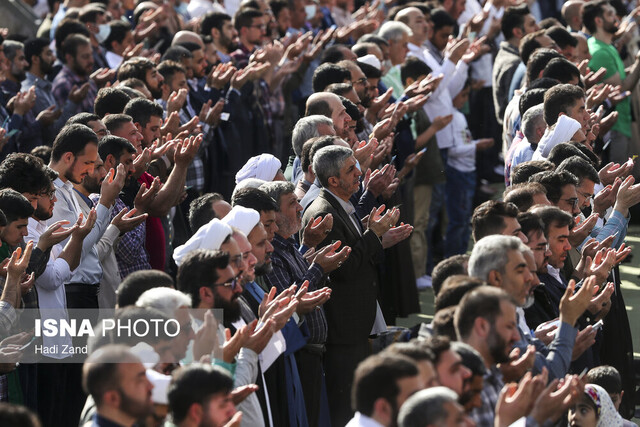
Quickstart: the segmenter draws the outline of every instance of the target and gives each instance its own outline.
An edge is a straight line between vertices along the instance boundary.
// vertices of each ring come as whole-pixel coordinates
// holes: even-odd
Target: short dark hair
[[[332,114],[331,108],[329,104],[326,100],[322,99],[317,99],[308,104],[306,109],[305,116],[317,115],[321,115],[326,117],[331,118]]]
[[[437,8],[431,11],[431,19],[433,23],[433,33],[434,33],[446,26],[450,26],[455,28],[457,24],[456,20],[445,10],[442,8]]]
[[[335,44],[326,48],[323,52],[320,59],[321,64],[333,63],[334,64],[341,61],[346,59],[342,50],[345,48],[349,49],[343,44]]]
[[[397,342],[388,347],[384,351],[385,354],[396,354],[408,357],[417,363],[424,360],[433,361],[435,357],[433,353],[427,348],[415,340],[408,342]]]
[[[203,48],[200,44],[193,42],[188,41],[184,41],[177,44],[181,46],[187,50],[191,53],[198,50],[202,50]]]
[[[455,341],[456,335],[454,324],[454,317],[457,306],[450,306],[436,311],[432,322],[433,334],[437,336],[443,336],[448,338],[452,341]]]
[[[60,23],[56,29],[54,37],[57,56],[62,62],[66,62],[65,56],[65,52],[63,52],[63,42],[72,35],[84,36],[86,41],[89,41],[90,33],[85,24],[76,19],[64,18]],[[75,49],[71,54],[75,57]]]
[[[387,40],[375,34],[365,34],[358,39],[358,43],[362,43],[369,42],[373,43],[379,46],[389,46],[389,44]]]
[[[75,58],[76,57],[78,48],[81,46],[91,45],[90,39],[88,37],[81,34],[71,34],[62,42],[61,49],[62,56],[66,64],[66,55],[70,55]]]
[[[622,383],[621,376],[617,369],[612,366],[604,365],[595,367],[588,371],[585,380],[586,383],[595,384],[601,386],[609,394],[620,394],[622,391]]]
[[[56,137],[53,144],[51,158],[53,162],[58,162],[64,153],[70,152],[75,156],[83,152],[87,144],[98,144],[98,138],[91,128],[80,124],[71,124],[63,127]]]
[[[563,56],[556,51],[548,48],[538,48],[530,56],[526,66],[526,82],[529,84],[536,80],[544,69],[550,60],[554,58],[559,58]]]
[[[169,61],[173,61],[181,63],[183,59],[189,59],[193,57],[193,54],[189,50],[184,47],[180,45],[175,45],[168,48],[165,52],[162,57],[162,62]]]
[[[472,218],[473,237],[476,242],[488,235],[501,234],[505,227],[504,217],[516,218],[518,214],[518,209],[513,203],[507,203],[495,200],[490,200],[483,203],[476,208],[473,213]]]
[[[396,381],[408,377],[414,377],[418,375],[417,365],[408,357],[399,355],[382,353],[377,355],[370,356],[359,364],[355,371],[351,395],[352,409],[368,416],[372,416],[375,401],[381,397],[397,410],[397,397],[400,391]]]
[[[430,350],[434,354],[434,358],[433,363],[437,366],[441,361],[441,356],[447,351],[451,349],[451,341],[448,337],[440,336],[435,335],[424,341],[421,344]]]
[[[204,225],[209,223],[212,219],[216,218],[215,213],[212,207],[212,203],[216,201],[224,200],[224,197],[218,193],[207,193],[191,201],[190,205],[189,205],[188,220],[192,233],[194,233]]]
[[[438,296],[442,286],[447,277],[454,275],[468,275],[468,266],[469,256],[465,254],[459,255],[452,256],[441,261],[436,265],[432,271],[431,278],[432,276],[432,288],[434,292],[434,296]]]
[[[273,211],[278,213],[279,209],[279,203],[276,201],[264,191],[257,188],[250,188],[243,188],[237,191],[232,195],[231,204],[233,206],[241,206],[255,210],[260,213]]]
[[[30,68],[32,65],[32,57],[41,55],[46,47],[49,46],[49,41],[44,38],[36,38],[28,40],[24,43],[24,54]]]
[[[528,89],[549,89],[554,86],[560,83],[558,80],[550,78],[545,78],[541,77],[532,81],[527,88]]]
[[[544,232],[547,237],[551,226],[558,228],[567,226],[571,231],[575,224],[575,223],[572,215],[554,206],[537,206],[532,209],[532,212],[536,214],[544,224]]]
[[[527,237],[533,233],[533,235],[544,234],[544,224],[538,214],[531,212],[522,212],[518,217],[518,221],[521,226],[523,234],[527,236]]]
[[[40,194],[41,192],[49,190],[50,181],[44,170],[44,164],[40,159],[30,154],[24,153],[11,153],[0,164],[0,188],[10,188],[20,193]]]
[[[116,132],[126,123],[133,121],[132,117],[126,114],[111,114],[102,119],[105,126],[111,133]]]
[[[594,167],[594,168],[598,169],[601,161],[599,157],[584,144],[584,143],[576,141],[570,141],[566,143],[571,145],[578,149]]]
[[[462,364],[472,372],[472,376],[484,376],[486,373],[486,367],[482,357],[474,348],[467,344],[459,341],[454,341],[451,346],[452,350],[460,356],[462,360]]]
[[[219,278],[218,274],[216,270],[226,268],[229,263],[229,253],[224,251],[204,249],[198,249],[190,252],[186,255],[178,269],[176,280],[176,285],[177,289],[191,296],[192,300],[192,307],[197,308],[201,302],[199,294],[199,289],[204,286],[212,286]]]
[[[116,302],[119,307],[133,306],[141,295],[148,290],[157,287],[174,287],[174,281],[167,273],[157,270],[141,270],[132,273],[126,276],[119,285],[116,291]]]
[[[125,91],[119,88],[111,87],[105,87],[98,90],[94,103],[94,113],[103,119],[108,114],[118,114],[123,112],[124,108],[131,99]]]
[[[465,294],[478,287],[484,285],[483,281],[477,278],[464,275],[451,275],[444,282],[441,290],[435,299],[435,312],[439,311],[448,307],[457,306]]]
[[[534,160],[521,163],[512,168],[510,182],[511,180],[512,185],[528,182],[529,178],[535,174],[539,172],[555,169],[555,165],[547,160]]]
[[[555,79],[564,84],[571,82],[573,78],[577,78],[580,82],[580,72],[576,65],[572,63],[565,58],[553,58],[546,66],[541,77]]]
[[[543,117],[548,126],[554,125],[557,121],[560,114],[561,113],[567,114],[570,108],[577,102],[584,99],[585,97],[584,91],[580,87],[569,84],[561,84],[555,86],[547,91],[544,98],[544,108]]]
[[[89,122],[94,121],[98,121],[102,119],[96,114],[86,112],[82,112],[74,115],[67,120],[66,125],[77,124],[81,124],[89,127]]]
[[[120,366],[124,363],[130,363],[136,361],[137,357],[133,355],[128,346],[121,344],[111,344],[100,348],[91,354],[83,366],[82,386],[85,392],[91,395],[97,407],[101,405],[105,393],[112,390],[118,390],[120,387],[120,376],[119,372]]]
[[[555,26],[559,26],[563,24],[557,19],[553,17],[549,17],[544,19],[542,19],[539,23],[538,21],[538,26],[542,29],[546,30]]]
[[[40,159],[45,165],[49,164],[51,157],[51,153],[52,149],[50,146],[46,145],[42,145],[35,147],[31,150],[30,154]]]
[[[131,154],[136,153],[136,149],[127,139],[113,135],[107,135],[101,139],[98,145],[98,150],[100,158],[104,161],[106,161],[108,155],[112,155],[115,159],[118,165],[120,157],[123,153],[125,151]]]
[[[460,303],[456,312],[455,319],[455,326],[458,338],[463,341],[470,336],[476,319],[480,317],[486,319],[490,324],[494,325],[497,317],[503,313],[500,306],[502,301],[506,301],[516,306],[517,305],[513,298],[502,289],[491,286],[482,286],[466,294]]]
[[[24,406],[7,402],[0,402],[0,425],[19,427],[40,427],[41,424],[36,414],[34,414],[31,410]]]
[[[541,48],[543,46],[536,39],[544,34],[544,30],[540,30],[535,32],[527,34],[523,37],[520,43],[519,48],[519,53],[523,63],[526,65],[527,64],[532,53],[537,49]]]
[[[31,217],[34,213],[34,209],[28,199],[18,192],[9,188],[0,189],[0,210],[3,212],[8,224],[17,220]]]
[[[203,18],[200,27],[200,33],[203,35],[210,35],[213,28],[217,29],[220,31],[222,31],[223,26],[226,21],[230,21],[233,19],[228,14],[220,12],[208,12]]]
[[[333,83],[344,83],[345,81],[350,81],[351,75],[348,69],[332,63],[324,63],[316,68],[313,74],[312,80],[313,92],[323,92],[327,86]]]
[[[333,145],[336,137],[329,135],[324,136],[316,137],[307,140],[303,145],[301,156],[301,167],[303,172],[306,173],[312,164],[313,155],[320,149],[328,146]]]
[[[156,70],[162,75],[166,82],[170,85],[172,81],[175,74],[178,73],[182,73],[186,75],[186,71],[184,67],[179,63],[172,60],[165,60],[159,64]]]
[[[531,108],[535,106],[543,103],[544,99],[545,89],[529,89],[524,92],[520,98],[519,103],[519,108],[520,116],[523,117],[525,112]]]
[[[600,183],[598,172],[587,159],[586,160],[580,156],[572,156],[562,161],[558,166],[557,171],[567,171],[574,175],[580,182],[584,179],[588,179],[597,184]]]
[[[502,33],[507,41],[513,37],[513,30],[517,28],[523,29],[525,16],[531,13],[526,3],[522,5],[507,7],[504,12],[502,19],[501,25],[501,29]]]
[[[353,90],[353,85],[350,83],[333,83],[329,85],[325,88],[325,92],[330,92],[340,96],[343,96]]]
[[[234,19],[234,27],[239,33],[242,27],[249,27],[252,25],[253,19],[262,17],[264,15],[260,10],[249,8],[245,9],[241,9],[235,14]]]
[[[594,34],[597,30],[595,20],[598,17],[602,18],[604,13],[604,6],[610,4],[608,0],[593,0],[585,3],[582,8],[582,20],[585,27],[589,32],[589,33]]]
[[[206,408],[208,401],[214,396],[218,394],[228,395],[233,389],[233,379],[228,373],[219,367],[208,364],[195,363],[185,367],[181,367],[173,373],[171,382],[167,393],[169,410],[173,422],[178,423],[182,422],[187,416],[189,410],[193,404],[198,404]]]
[[[403,63],[400,67],[401,79],[403,85],[406,85],[407,79],[411,78],[415,81],[421,76],[426,76],[432,72],[431,68],[423,61],[418,58],[414,57],[407,57]]]
[[[117,78],[120,82],[129,78],[137,78],[146,83],[146,75],[147,71],[155,68],[155,63],[150,60],[150,59],[142,57],[134,57],[122,63],[118,69]]]
[[[158,104],[145,98],[137,98],[129,101],[125,107],[123,113],[130,115],[134,123],[138,123],[142,128],[146,127],[152,117],[163,117],[163,108]]]
[[[528,182],[526,183],[516,184],[509,187],[503,192],[503,201],[512,203],[517,206],[520,212],[525,212],[534,205],[533,197],[538,194],[546,194],[546,188],[542,185],[538,183],[532,183]]]
[[[377,68],[376,67],[363,62],[358,61],[357,64],[365,76],[365,77],[374,79],[377,78],[381,78],[382,74],[381,70]]]
[[[553,204],[557,203],[562,195],[562,188],[569,184],[577,186],[579,184],[578,180],[574,175],[567,171],[562,171],[557,170],[553,171],[546,171],[537,173],[530,177],[530,182],[537,182],[543,185],[547,191],[547,197]]]
[[[102,44],[107,50],[111,50],[113,42],[122,43],[126,37],[127,33],[131,31],[131,25],[127,22],[120,20],[114,20],[109,23],[110,29],[110,33],[106,40]]]
[[[548,36],[562,49],[569,47],[576,47],[578,44],[578,40],[568,31],[564,28],[557,25],[555,25],[545,30],[545,34]]]

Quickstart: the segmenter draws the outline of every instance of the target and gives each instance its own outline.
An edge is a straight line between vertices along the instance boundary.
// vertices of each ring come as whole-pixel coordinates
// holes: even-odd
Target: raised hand
[[[119,164],[115,172],[112,168],[101,184],[100,199],[100,204],[109,208],[111,207],[118,196],[124,185],[126,177],[126,173],[123,164]]]
[[[314,248],[324,240],[331,230],[333,226],[333,218],[332,214],[328,214],[323,217],[312,218],[304,229],[302,237],[302,243],[309,248]]]
[[[171,114],[175,112],[179,113],[180,109],[184,106],[187,97],[188,91],[186,88],[182,88],[177,91],[171,93],[167,101],[167,117],[169,117],[165,123],[170,119]]]
[[[71,100],[75,104],[80,104],[86,97],[90,88],[89,82],[87,82],[78,87],[75,84],[72,88],[68,96],[69,100]]]
[[[312,261],[320,265],[325,273],[329,273],[335,270],[341,266],[351,253],[351,249],[349,246],[345,246],[338,252],[336,252],[341,245],[341,241],[338,240],[332,244],[328,245],[317,251]]]
[[[196,137],[192,136],[185,139],[177,144],[174,157],[174,162],[176,166],[180,166],[186,168],[192,162],[198,151],[202,142],[203,138],[202,134],[197,135]]]
[[[95,82],[98,87],[103,87],[109,83],[115,78],[116,74],[116,70],[107,68],[101,68],[91,73],[90,78]]]
[[[58,221],[49,226],[41,235],[38,241],[37,247],[44,251],[63,241],[72,234],[75,229],[80,225],[75,223],[72,227],[66,228],[62,228],[70,222],[62,220],[62,221]]]
[[[55,105],[53,105],[42,111],[37,115],[36,119],[42,126],[47,127],[53,124],[62,114],[62,110],[58,109]]]
[[[509,356],[510,361],[499,365],[499,367],[504,377],[505,381],[517,381],[524,376],[526,372],[533,368],[536,353],[535,346],[529,344],[526,351],[523,355],[520,355],[520,351],[517,347],[513,349]]]
[[[572,326],[574,326],[578,320],[589,306],[592,297],[597,288],[595,277],[589,277],[584,280],[581,288],[574,294],[576,283],[574,280],[570,280],[559,305],[560,317],[560,322],[565,322]]]
[[[413,230],[413,226],[403,223],[399,226],[393,227],[382,236],[382,245],[384,249],[389,248],[404,240],[410,236]]]
[[[382,214],[385,209],[385,205],[382,205],[378,208],[373,208],[369,216],[368,229],[374,232],[380,238],[398,221],[400,213],[399,209],[395,208],[388,210],[383,216]]]
[[[136,215],[137,209],[135,208],[130,211],[126,208],[123,208],[113,219],[110,224],[114,225],[119,230],[121,234],[128,232],[134,229],[144,222],[147,219],[148,215],[147,213]]]
[[[147,213],[151,205],[155,199],[162,186],[160,180],[157,176],[153,181],[150,187],[147,190],[146,184],[142,184],[134,200],[134,206],[137,211],[141,213]]]

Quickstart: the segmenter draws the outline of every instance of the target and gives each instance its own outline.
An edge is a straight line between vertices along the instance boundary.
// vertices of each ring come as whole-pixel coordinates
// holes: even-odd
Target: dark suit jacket
[[[328,326],[327,344],[353,345],[367,340],[375,320],[379,278],[376,262],[382,250],[381,240],[370,230],[364,231],[361,236],[346,212],[332,195],[323,189],[318,196],[306,210],[303,217],[303,230],[312,217],[323,216],[329,213],[333,214],[333,229],[318,247],[322,247],[338,240],[351,247],[352,251],[346,261],[329,275],[330,280],[328,284],[332,290],[331,299],[324,305]]]

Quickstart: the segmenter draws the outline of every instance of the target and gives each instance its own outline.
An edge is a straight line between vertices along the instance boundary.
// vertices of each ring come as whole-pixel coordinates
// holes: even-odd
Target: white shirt
[[[436,76],[442,73],[444,77],[435,91],[424,106],[424,110],[432,123],[436,117],[448,115],[454,113],[455,109],[452,102],[453,96],[457,95],[464,86],[467,77],[468,65],[462,60],[456,65],[446,57],[441,66],[429,51],[413,44],[409,44],[409,51],[408,55],[417,57],[425,62],[432,70],[432,75]],[[437,142],[440,149],[448,148],[453,145],[453,128],[451,123],[444,128],[436,133]]]
[[[451,167],[462,172],[471,172],[475,171],[476,145],[479,140],[472,140],[470,131],[465,117],[460,111],[455,110],[453,114],[453,118],[452,122],[454,139],[453,144],[449,149],[447,163]]]
[[[63,249],[62,244],[58,244],[52,247],[49,259],[44,272],[36,279],[35,284],[38,294],[38,299],[41,316],[43,320],[48,318],[69,320],[66,308],[66,297],[64,283],[70,279],[72,273],[67,262],[59,256]],[[27,240],[33,240],[35,246],[44,231],[48,228],[45,223],[29,217],[27,229],[28,233]],[[43,334],[43,347],[52,348],[56,345],[59,352],[63,352],[66,345],[72,345],[71,337],[67,335],[63,336],[58,334],[52,338]],[[56,359],[62,359],[70,355],[56,354],[46,354],[46,356]]]
[[[359,412],[356,412],[351,420],[347,423],[345,427],[385,427],[379,423],[375,420]]]
[[[109,68],[116,70],[120,65],[123,61],[123,57],[111,51],[106,50],[105,58],[108,64]]]
[[[79,283],[97,285],[101,281],[102,275],[102,268],[96,248],[96,244],[100,239],[104,233],[109,223],[111,208],[108,208],[101,204],[96,207],[97,218],[95,225],[83,241],[83,246],[80,264],[73,274],[71,278],[67,283]],[[69,221],[69,224],[74,224],[82,211],[75,196],[72,183],[70,181],[64,182],[58,177],[54,182],[56,189],[56,196],[58,200],[54,207],[53,216],[46,222],[47,226],[61,220]],[[68,239],[60,243],[65,245]]]

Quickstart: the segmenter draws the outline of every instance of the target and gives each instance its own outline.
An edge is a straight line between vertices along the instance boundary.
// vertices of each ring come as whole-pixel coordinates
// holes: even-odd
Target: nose
[[[464,378],[465,380],[471,377],[471,370],[469,369],[465,366],[461,366],[463,380]]]
[[[266,252],[268,253],[272,253],[274,250],[274,248],[271,243],[267,240],[266,243]]]

